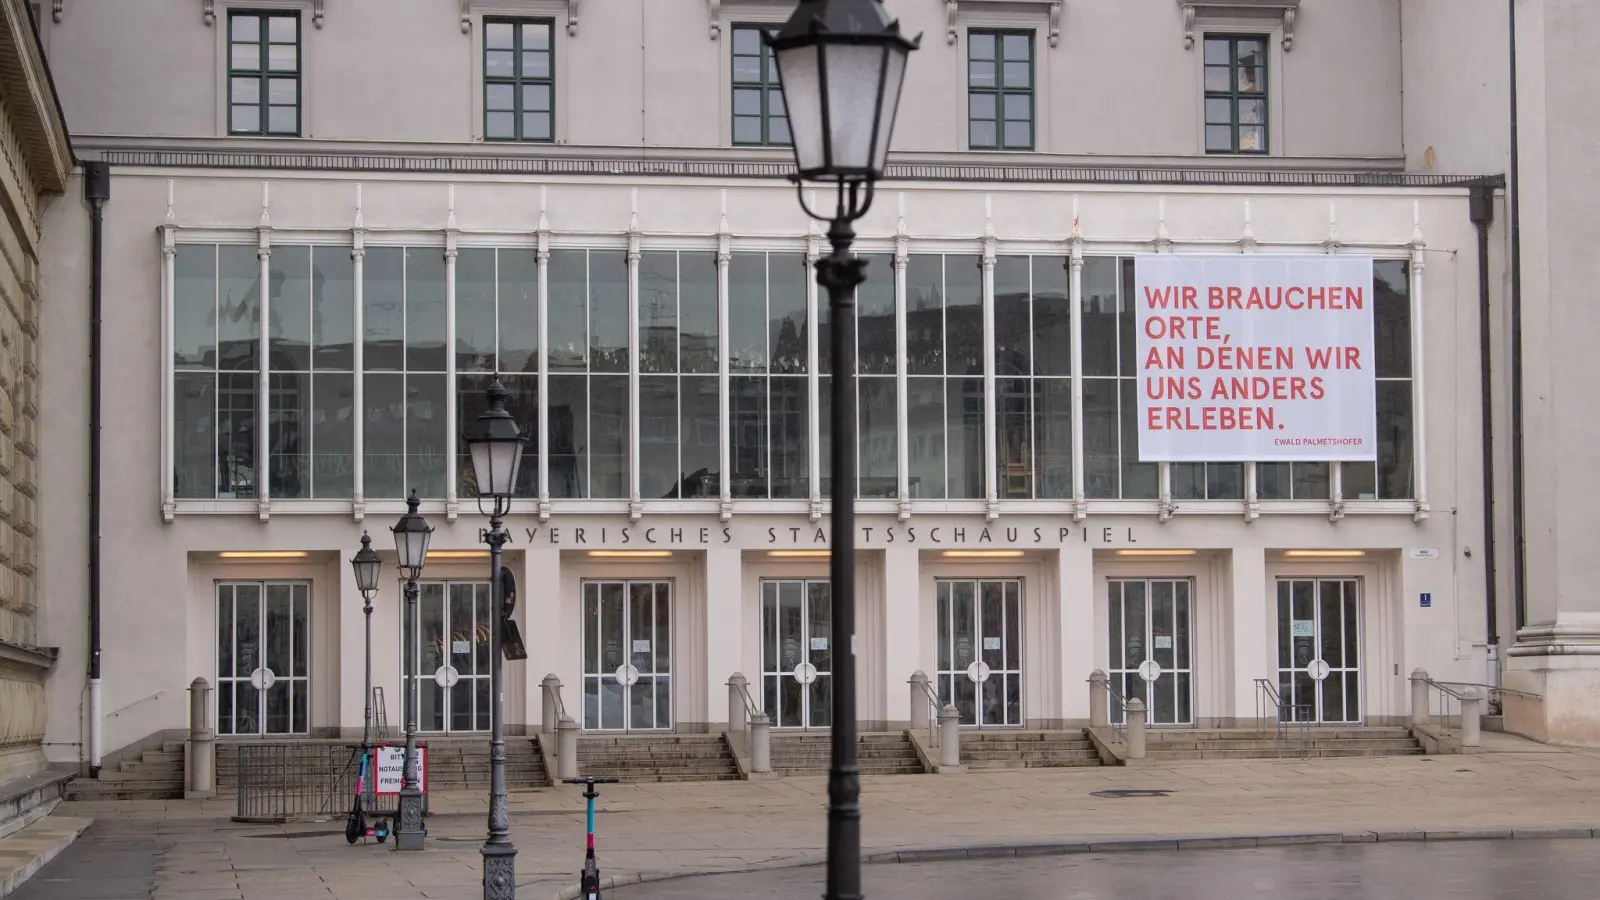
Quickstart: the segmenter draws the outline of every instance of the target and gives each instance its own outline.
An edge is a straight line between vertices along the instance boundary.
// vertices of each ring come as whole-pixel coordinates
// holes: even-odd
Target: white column
[[[175,282],[176,226],[172,224],[171,201],[172,182],[168,181],[169,201],[168,224],[161,227],[162,271],[161,297],[162,357],[161,422],[160,482],[163,519],[171,523],[175,514],[174,460],[175,372],[173,331]]]
[[[631,190],[630,202],[632,206],[628,232],[627,264],[628,272],[628,375],[629,405],[627,458],[628,462],[628,493],[630,504],[630,518],[635,522],[643,515],[640,497],[640,449],[641,445],[639,359],[639,269],[641,258],[639,225],[637,215],[637,188]]]
[[[538,732],[543,716],[543,678],[556,672],[563,682],[562,698],[569,716],[581,720],[581,684],[561,674],[558,652],[565,647],[579,646],[582,638],[580,599],[564,595],[559,548],[528,548],[524,550],[522,570],[516,573],[519,585],[542,585],[548,589],[524,590],[515,614],[530,655],[524,666],[524,720],[530,733]],[[571,613],[563,617],[562,604],[571,607]]]
[[[331,602],[337,605],[339,645],[338,667],[339,679],[338,723],[342,736],[359,735],[364,720],[365,658],[365,620],[362,598],[349,565],[339,565],[338,570],[337,595],[328,601],[317,598],[319,602]],[[378,609],[386,602],[396,604],[400,598],[393,590],[382,590],[374,598],[374,618],[379,617]],[[382,630],[380,619],[373,622],[374,649],[385,636],[392,640],[397,636],[395,632]],[[391,724],[395,722],[393,710],[385,710]],[[374,665],[374,684],[378,683],[378,670]],[[387,705],[389,691],[385,690]]]
[[[540,522],[547,520],[550,514],[549,457],[549,409],[551,401],[548,374],[548,298],[549,242],[550,232],[545,212],[546,188],[540,187],[540,214],[536,255],[538,275],[537,322],[538,333],[537,366],[538,391],[539,395],[537,428],[538,456],[538,505]]]
[[[1103,606],[1103,598],[1097,594],[1092,545],[1067,540],[1056,555],[1055,591],[1059,609],[1055,642],[1059,650],[1059,688],[1061,699],[1059,717],[1069,723],[1088,723],[1090,702],[1088,680],[1092,670],[1103,667],[1096,662],[1096,645],[1106,640],[1106,630],[1097,624],[1097,607]]]
[[[364,517],[364,431],[365,419],[364,390],[364,227],[362,213],[361,184],[356,185],[356,212],[352,230],[353,342],[353,381],[352,400],[354,412],[352,454],[352,513],[355,520],[360,522]]]
[[[907,272],[909,260],[908,237],[904,213],[904,193],[900,197],[900,217],[898,222],[894,257],[896,366],[897,490],[899,517],[903,522],[910,518],[909,473],[909,446],[907,360]],[[896,695],[891,684],[890,697]]]
[[[1414,230],[1410,268],[1412,428],[1415,488],[1415,518],[1420,521],[1428,516],[1427,449],[1428,426],[1426,412],[1426,401],[1424,353],[1424,333],[1426,322],[1424,315],[1424,293],[1425,247],[1420,228],[1420,200],[1414,203]]]
[[[723,719],[727,713],[727,680],[733,672],[743,670],[742,652],[745,626],[743,598],[741,550],[731,546],[714,546],[705,551],[705,576],[706,610],[705,622],[706,676],[703,688],[705,695],[706,720],[713,731],[725,729],[727,724]],[[745,672],[757,688],[755,695],[759,697],[759,673]]]
[[[1256,715],[1256,678],[1264,678],[1276,685],[1276,667],[1273,652],[1275,613],[1271,606],[1272,598],[1268,596],[1265,551],[1259,547],[1247,546],[1232,549],[1226,588],[1229,596],[1222,601],[1231,605],[1231,653],[1226,646],[1217,648],[1231,661],[1231,691],[1220,692],[1221,697],[1231,693],[1231,710],[1226,706],[1208,711],[1210,716],[1234,719],[1236,724],[1249,726]],[[1206,710],[1197,709],[1197,716],[1209,715]],[[1198,665],[1211,668],[1206,661],[1200,660]],[[1213,670],[1227,670],[1225,665]]]
[[[446,401],[445,410],[446,512],[448,521],[454,521],[459,514],[458,492],[459,484],[457,446],[459,425],[457,367],[456,300],[457,237],[454,207],[454,190],[452,185],[449,190],[449,213],[445,234],[446,245],[444,250],[446,319]]]
[[[914,671],[922,670],[931,674],[935,669],[934,634],[925,635],[922,626],[922,591],[919,574],[919,554],[915,546],[898,542],[885,548],[883,569],[885,614],[884,649],[884,674],[887,702],[886,717],[891,728],[909,726],[911,711],[908,680]]]
[[[997,464],[996,378],[993,276],[995,263],[995,236],[990,213],[990,197],[985,195],[986,219],[982,258],[982,291],[984,367],[984,457],[982,461],[984,469],[984,483],[987,517],[991,521],[998,516],[996,474]]]
[[[1077,211],[1078,200],[1074,198],[1074,219],[1069,261],[1070,277],[1070,297],[1069,318],[1071,341],[1070,361],[1071,379],[1071,409],[1072,477],[1075,520],[1082,521],[1086,516],[1083,395],[1082,296],[1082,272],[1084,261]]]
[[[807,370],[809,464],[809,513],[812,521],[820,520],[822,505],[821,490],[820,401],[819,336],[819,288],[815,276],[815,267],[821,252],[820,241],[813,224],[808,227],[806,256],[807,278]]]
[[[259,364],[256,421],[256,448],[255,475],[258,515],[264,521],[270,517],[270,490],[269,468],[270,437],[269,430],[271,395],[270,388],[270,286],[271,225],[268,213],[268,184],[263,182],[263,208],[258,230],[258,247],[259,275],[258,292],[259,318],[258,359]]]
[[[721,517],[724,521],[731,517],[731,471],[729,371],[729,340],[728,336],[729,308],[729,290],[728,269],[731,258],[731,241],[726,214],[726,189],[720,192],[721,214],[716,261],[718,288],[718,380],[719,402],[719,490]]]

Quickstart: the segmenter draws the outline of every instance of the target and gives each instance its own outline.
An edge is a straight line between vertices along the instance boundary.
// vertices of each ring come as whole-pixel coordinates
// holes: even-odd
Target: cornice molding
[[[310,0],[314,27],[319,30],[323,28],[325,16],[325,0]],[[202,16],[204,24],[209,27],[214,25],[216,19],[215,0],[202,0]]]
[[[1061,22],[1063,10],[1063,0],[941,0],[945,8],[947,35],[947,44],[955,44],[958,39],[957,22],[961,6],[996,7],[1044,7],[1048,17],[1048,40],[1051,47],[1058,47],[1061,31]]]
[[[1262,18],[1281,19],[1283,27],[1282,45],[1285,52],[1292,50],[1297,12],[1302,0],[1176,0],[1184,18],[1184,49],[1194,49],[1197,20],[1225,18]]]
[[[0,661],[16,664],[38,670],[47,670],[53,667],[59,654],[59,648],[32,647],[0,641]]]
[[[472,16],[475,9],[481,7],[504,8],[508,7],[527,6],[537,10],[547,10],[553,7],[565,7],[567,32],[570,37],[576,37],[578,33],[579,17],[581,0],[459,0],[460,29],[463,34],[470,33],[472,26]]]
[[[47,194],[63,191],[73,164],[72,147],[42,51],[25,4],[8,1],[0,4],[0,96],[6,96],[6,111],[16,132],[32,183],[23,188]]]

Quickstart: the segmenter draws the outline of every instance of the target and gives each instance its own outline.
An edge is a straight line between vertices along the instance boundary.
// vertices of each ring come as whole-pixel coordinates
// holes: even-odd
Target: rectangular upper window
[[[1268,102],[1267,36],[1208,36],[1204,39],[1204,78],[1205,148],[1207,153],[1264,154],[1268,152],[1267,128]]]
[[[788,146],[791,140],[786,108],[774,56],[761,37],[765,28],[753,26],[735,26],[732,30],[732,72],[733,144],[747,146]]]
[[[300,19],[297,11],[236,11],[229,15],[229,133],[235,135],[299,136],[301,132],[301,84]]]
[[[969,131],[969,149],[1008,150],[1032,150],[1034,146],[1034,101],[1033,32],[971,30],[968,35]]]
[[[486,18],[484,24],[484,135],[489,140],[552,142],[554,138],[554,69],[553,22],[547,19]]]

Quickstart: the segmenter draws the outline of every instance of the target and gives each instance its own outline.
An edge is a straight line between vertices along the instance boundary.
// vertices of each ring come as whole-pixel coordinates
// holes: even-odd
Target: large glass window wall
[[[484,388],[498,374],[530,439],[516,494],[526,498],[622,500],[660,501],[809,499],[831,490],[831,311],[801,252],[736,251],[720,262],[713,250],[645,250],[637,259],[637,318],[629,320],[630,262],[622,248],[550,250],[543,274],[534,248],[460,248],[454,263],[454,311],[448,305],[451,264],[442,247],[367,247],[359,269],[349,247],[276,245],[263,263],[254,244],[180,244],[172,264],[172,492],[178,500],[328,499],[474,496],[471,467],[457,435],[482,411]],[[1155,500],[1161,493],[1161,466],[1138,461],[1136,325],[1133,259],[1087,256],[1076,310],[1065,256],[998,254],[992,273],[993,372],[986,371],[984,272],[978,254],[912,253],[904,261],[904,295],[898,297],[893,257],[865,252],[869,276],[856,295],[859,495],[939,500],[1072,500],[1077,465],[1085,499]],[[1254,487],[1263,500],[1403,500],[1415,495],[1410,264],[1405,260],[1376,260],[1374,295],[1379,458],[1375,463],[1258,463]],[[1174,463],[1167,472],[1173,500],[1242,500],[1249,489],[1247,467],[1239,463]],[[1073,410],[1075,361],[1081,375],[1082,410]],[[898,352],[897,312],[905,317],[904,354]],[[539,403],[549,414],[542,448]],[[1074,312],[1082,333],[1078,347],[1071,340]],[[628,440],[637,403],[637,442]],[[541,492],[540,453],[549,474]]]

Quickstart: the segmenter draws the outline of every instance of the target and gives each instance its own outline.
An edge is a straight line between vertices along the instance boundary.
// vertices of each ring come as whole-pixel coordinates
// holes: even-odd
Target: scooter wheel
[[[347,826],[345,830],[345,836],[349,844],[355,844],[361,835],[361,829],[356,818],[353,816],[347,819]]]

